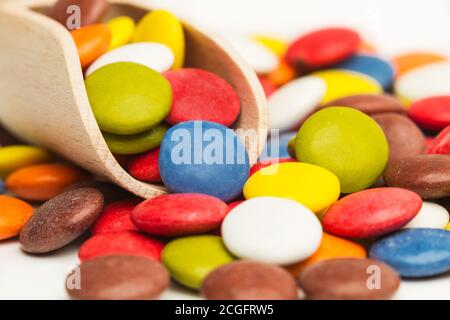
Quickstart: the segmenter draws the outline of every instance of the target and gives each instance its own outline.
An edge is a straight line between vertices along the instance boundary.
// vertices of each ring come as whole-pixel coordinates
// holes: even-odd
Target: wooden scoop
[[[91,109],[85,88],[83,76],[76,47],[68,31],[60,24],[41,13],[55,1],[32,0],[24,4],[14,2],[1,5],[0,10],[0,120],[5,127],[23,140],[46,147],[100,176],[139,196],[146,198],[165,193],[166,189],[159,185],[148,184],[135,180],[120,166],[106,145]],[[267,132],[266,104],[264,94],[256,76],[246,63],[226,44],[204,32],[184,23],[186,39],[186,66],[199,68],[213,72],[226,80],[236,89],[241,101],[241,113],[235,128],[245,130],[254,129],[258,138],[245,140],[251,163],[255,162],[264,145]],[[105,20],[122,15],[130,16],[137,21],[152,9],[147,0],[113,0]]]

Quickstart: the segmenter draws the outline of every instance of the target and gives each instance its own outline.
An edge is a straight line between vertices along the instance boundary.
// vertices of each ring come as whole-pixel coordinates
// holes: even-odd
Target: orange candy
[[[294,68],[289,65],[284,59],[281,59],[277,68],[270,73],[268,74],[267,79],[273,84],[278,87],[283,85],[292,80],[296,77],[297,74]]]
[[[8,196],[0,195],[0,240],[7,239],[15,236],[19,234],[22,228],[26,223],[31,216],[33,212],[33,208],[28,204],[23,201]]]
[[[409,53],[401,55],[394,57],[392,62],[396,68],[397,76],[401,75],[413,69],[424,65],[442,61],[444,61],[447,59],[444,56],[432,53],[420,52],[413,53]]]
[[[299,263],[294,264],[287,267],[288,270],[292,275],[297,276],[302,269],[307,266],[321,261],[340,258],[366,258],[366,252],[363,246],[357,243],[341,238],[325,233],[323,233],[322,241],[317,251],[311,257],[306,260]]]
[[[85,68],[91,64],[91,63],[108,50],[111,39],[111,32],[108,26],[100,24],[94,24],[71,31],[71,34],[74,40],[77,47],[80,60],[82,67]]]
[[[370,43],[363,41],[359,44],[357,51],[358,53],[365,54],[376,54],[377,52],[375,46]]]
[[[81,171],[75,168],[59,164],[42,164],[26,167],[18,170],[9,175],[6,181],[6,186],[9,191],[24,199],[32,201],[45,201],[63,192],[65,188],[71,184],[80,181],[85,176]]]

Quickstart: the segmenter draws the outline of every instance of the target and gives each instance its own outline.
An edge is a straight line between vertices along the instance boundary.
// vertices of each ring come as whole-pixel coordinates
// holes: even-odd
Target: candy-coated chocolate
[[[51,157],[48,152],[43,149],[39,147],[23,145],[12,145],[8,146],[4,146],[0,148],[0,178],[4,178],[11,173],[15,171],[24,167],[30,166],[41,163],[50,161]]]
[[[131,219],[131,214],[133,210],[142,200],[136,199],[124,199],[126,200],[121,200],[111,203],[105,207],[100,215],[96,220],[91,229],[92,234],[105,233],[115,232],[130,231],[138,231],[137,227],[134,224]]]
[[[422,199],[415,193],[405,189],[395,188],[374,188],[357,192],[347,196],[334,203],[327,211],[322,221],[325,230],[335,235],[352,238],[368,238],[375,237],[392,232],[399,229],[404,226],[416,216],[420,210],[422,205]]]
[[[392,62],[395,67],[397,76],[400,76],[407,72],[419,67],[429,64],[437,62],[442,62],[448,59],[444,56],[430,52],[410,52],[403,54],[399,55],[393,58]]]
[[[278,64],[277,68],[271,72],[267,75],[269,81],[276,86],[280,86],[284,85],[289,82],[289,81],[294,80],[297,75],[297,71],[283,59],[281,59]]]
[[[170,194],[158,196],[147,200],[143,202],[134,208],[132,214],[132,220],[139,230],[154,235],[169,237],[173,237],[193,234],[206,233],[219,227],[229,210],[229,208],[226,203],[219,199],[205,194],[188,194]]]
[[[384,94],[359,94],[355,95],[348,96],[334,100],[322,106],[321,108],[337,106],[351,107],[370,115],[387,112],[406,113],[406,109],[397,99],[390,95]]]
[[[284,132],[274,136],[269,136],[266,142],[264,149],[259,158],[259,160],[274,159],[291,157],[288,148],[289,141],[296,136],[297,132],[295,131],[287,131],[289,132]]]
[[[104,53],[108,50],[111,39],[111,32],[109,28],[105,25],[101,24],[93,24],[71,31],[71,34],[76,45],[82,68],[86,68],[94,61]]]
[[[17,236],[21,230],[28,220],[32,216],[34,209],[30,205],[23,201],[9,196],[4,195],[0,195],[0,240],[6,239]]]
[[[449,213],[446,208],[438,204],[430,202],[423,202],[421,209],[414,219],[409,222],[404,228],[428,228],[445,229],[449,221]]]
[[[265,46],[269,49],[279,57],[281,58],[285,53],[287,49],[288,45],[287,44],[284,40],[270,36],[264,35],[257,35],[253,37],[253,38]]]
[[[277,88],[276,87],[266,76],[259,76],[258,78],[260,82],[264,92],[267,98],[272,94],[274,93]]]
[[[80,260],[84,261],[103,256],[120,255],[127,255],[143,257],[159,261],[161,258],[161,253],[165,245],[160,241],[143,235],[134,231],[121,231],[123,232],[104,233],[96,234],[83,243],[79,250],[78,255]]]
[[[437,131],[445,128],[450,125],[450,95],[446,96],[437,96],[424,99],[414,102],[409,109],[408,112],[409,117],[415,121],[419,126],[425,129],[433,130]]]
[[[444,273],[450,271],[450,231],[439,229],[415,228],[417,229],[411,229],[403,230],[388,236],[377,241],[370,249],[370,257],[384,262],[388,264],[392,267],[403,277],[419,278],[432,276]]]
[[[433,138],[429,137],[428,141],[427,142],[427,154],[450,154],[450,125],[449,125],[440,132],[437,136]]]
[[[297,162],[297,160],[292,158],[272,158],[268,159],[262,160],[258,162],[250,168],[250,176],[262,169],[275,164],[290,162]]]
[[[129,43],[134,33],[135,26],[135,22],[131,17],[125,16],[121,16],[108,20],[107,25],[111,32],[111,39],[110,44],[108,50],[111,50],[120,47]]]
[[[161,180],[158,163],[160,148],[155,149],[150,151],[143,154],[137,156],[129,162],[127,168],[129,173],[135,178],[142,181],[149,182],[161,182]]]
[[[108,8],[108,0],[58,0],[46,13],[52,18],[56,20],[69,29],[74,29],[73,24],[77,22],[73,17],[79,17],[80,26],[84,26],[98,23],[104,16]],[[78,16],[75,14],[78,13]]]
[[[236,201],[228,203],[229,210],[233,209],[234,208],[244,202],[246,200],[240,200]]]

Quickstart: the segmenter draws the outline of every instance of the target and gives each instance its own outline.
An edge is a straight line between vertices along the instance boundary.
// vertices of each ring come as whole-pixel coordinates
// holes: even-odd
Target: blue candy
[[[187,121],[174,126],[167,131],[161,144],[159,158],[160,173],[164,183],[172,193],[202,193],[211,195],[226,201],[232,200],[241,194],[244,185],[249,175],[250,166],[248,156],[244,146],[233,130],[217,123],[205,121]]]
[[[298,133],[294,131],[292,132],[287,132],[283,133],[278,136],[271,136],[267,141],[263,151],[259,158],[260,162],[262,160],[276,158],[290,158],[288,150],[288,144],[291,138],[295,136]]]
[[[3,194],[5,192],[5,188],[4,183],[0,178],[0,194]]]
[[[359,72],[367,75],[371,77],[377,81],[385,90],[389,89],[392,85],[394,77],[394,71],[392,65],[387,61],[375,56],[367,55],[355,55],[349,59],[337,65],[337,68],[349,70]]]
[[[379,260],[383,261],[391,266],[403,277],[426,277],[441,274],[450,271],[450,231],[439,229],[432,229],[419,228],[415,229],[406,229],[381,239],[374,244],[370,251],[370,257]]]

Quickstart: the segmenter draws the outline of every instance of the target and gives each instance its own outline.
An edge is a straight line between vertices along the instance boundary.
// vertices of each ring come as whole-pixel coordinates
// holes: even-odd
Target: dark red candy
[[[158,162],[160,147],[150,151],[143,154],[139,155],[128,163],[128,172],[135,178],[142,181],[147,182],[161,182],[161,178],[159,170]]]
[[[392,232],[399,229],[405,225],[417,215],[422,205],[422,200],[419,195],[409,190],[398,188],[373,188],[351,194],[339,200],[333,204],[325,214],[322,222],[325,230],[333,234],[340,236],[354,238],[369,238],[378,236]]]
[[[198,69],[186,68],[166,72],[164,75],[171,85],[173,93],[173,104],[169,115],[166,120],[172,124],[193,120],[202,120],[214,122],[228,126],[234,123],[240,112],[240,100],[233,87],[220,77],[210,72]]]
[[[295,162],[298,160],[291,158],[272,158],[268,159],[265,159],[258,162],[250,168],[250,175],[252,175],[262,169],[266,167],[270,166],[274,164],[290,162]]]
[[[297,68],[304,69],[314,69],[335,64],[349,57],[356,52],[360,43],[360,38],[358,34],[350,29],[342,28],[327,28],[312,32],[301,37],[294,41],[289,47],[286,53],[285,60],[291,65]]]
[[[269,97],[272,93],[276,91],[276,87],[270,80],[265,77],[261,76],[259,76],[259,79],[263,89],[266,96],[267,97]]]
[[[132,219],[135,225],[141,230],[150,234],[170,237],[209,232],[219,227],[229,210],[229,206],[220,199],[204,194],[187,193],[185,194],[168,194],[149,199],[143,202],[134,209],[132,215]]]
[[[93,236],[81,245],[78,255],[81,261],[89,260],[97,257],[115,255],[126,255],[147,257],[148,258],[159,261],[161,257],[161,253],[165,245],[161,241],[153,239],[133,231],[124,231],[122,232],[97,234]]]
[[[450,125],[450,96],[436,96],[417,101],[412,104],[408,111],[408,114],[420,127],[431,130],[440,130]]]
[[[103,211],[99,217],[91,228],[92,234],[105,233],[111,232],[132,231],[136,231],[138,230],[131,220],[131,213],[135,206],[139,204],[142,201],[138,199],[127,199],[112,203],[105,207]]]
[[[228,206],[230,210],[234,208],[240,204],[244,202],[244,200],[238,200],[240,201],[236,201],[228,203]]]
[[[427,151],[428,154],[450,154],[450,126],[449,126],[444,129],[429,143]]]

